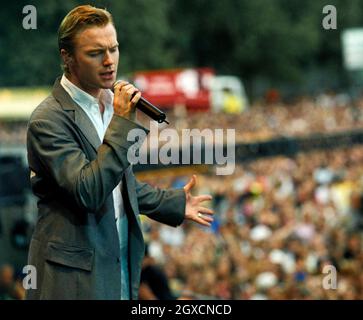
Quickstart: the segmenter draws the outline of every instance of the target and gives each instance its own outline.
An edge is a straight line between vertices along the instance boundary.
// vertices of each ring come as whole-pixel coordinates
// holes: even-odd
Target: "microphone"
[[[159,123],[161,123],[166,122],[168,125],[169,123],[166,119],[166,114],[158,108],[148,101],[142,97],[141,96],[135,107]],[[117,80],[113,85],[111,89],[113,93],[116,86],[121,80]],[[131,100],[133,98],[136,93],[132,96]]]

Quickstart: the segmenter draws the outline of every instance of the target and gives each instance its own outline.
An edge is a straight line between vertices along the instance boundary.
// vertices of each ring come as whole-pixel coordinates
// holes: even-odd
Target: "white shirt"
[[[64,74],[63,75],[60,82],[63,87],[66,91],[71,97],[83,110],[87,115],[91,121],[94,126],[101,141],[103,141],[105,133],[114,113],[113,104],[113,94],[111,90],[101,90],[101,94],[100,99],[96,98],[84,91],[79,88],[66,78]],[[121,193],[120,190],[120,183],[113,191],[113,195],[115,215],[116,221],[120,216],[121,212],[125,212],[120,208],[123,206]],[[100,100],[104,106],[104,110],[103,117],[99,108],[99,104]],[[119,225],[117,222],[117,228]]]

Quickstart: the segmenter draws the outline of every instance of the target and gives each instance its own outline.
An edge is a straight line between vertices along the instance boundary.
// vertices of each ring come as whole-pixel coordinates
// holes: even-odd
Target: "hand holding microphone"
[[[125,81],[118,81],[114,84],[112,89],[114,93],[114,100],[113,105],[115,114],[134,121],[136,117],[136,112],[135,107],[137,103],[141,96],[141,92],[131,84]]]
[[[166,119],[166,114],[145,99],[141,97],[141,92],[135,87],[131,84],[125,81],[119,80],[113,84],[112,90],[114,93],[114,107],[115,113],[126,118],[131,120],[135,120],[136,116],[136,108],[143,112],[154,120],[160,123],[164,122],[169,123]]]

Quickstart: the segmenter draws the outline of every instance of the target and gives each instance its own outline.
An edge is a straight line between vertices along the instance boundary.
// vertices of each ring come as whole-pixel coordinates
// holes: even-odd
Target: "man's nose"
[[[107,50],[104,55],[103,63],[105,66],[110,65],[112,65],[114,62],[112,58],[112,56],[108,50]]]

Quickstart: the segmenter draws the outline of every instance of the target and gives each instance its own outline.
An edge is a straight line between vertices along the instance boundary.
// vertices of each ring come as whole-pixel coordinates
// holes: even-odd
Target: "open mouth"
[[[112,79],[114,75],[114,71],[108,71],[110,72],[106,72],[100,73],[101,78],[106,79]]]

